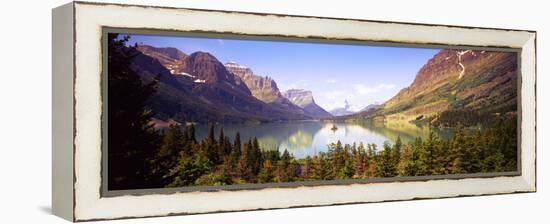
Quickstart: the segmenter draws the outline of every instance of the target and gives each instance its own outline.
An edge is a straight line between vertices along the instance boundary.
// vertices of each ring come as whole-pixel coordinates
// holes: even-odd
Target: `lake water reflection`
[[[385,141],[394,143],[399,135],[404,142],[412,141],[417,137],[426,138],[429,133],[429,128],[407,123],[396,125],[387,126],[383,125],[375,126],[362,124],[348,123],[326,123],[319,121],[295,121],[297,122],[279,123],[255,124],[233,124],[215,125],[216,136],[218,136],[220,127],[224,127],[224,133],[233,140],[237,132],[240,132],[242,142],[246,141],[250,138],[257,137],[261,148],[265,150],[279,150],[282,152],[285,148],[297,158],[303,158],[309,155],[312,156],[319,152],[326,151],[328,144],[337,142],[339,140],[344,144],[362,143],[375,143],[380,149]],[[206,125],[198,125],[196,128],[197,139],[202,140],[207,136],[208,128]],[[445,138],[449,135],[448,131],[442,131],[440,130],[435,132],[441,137]]]

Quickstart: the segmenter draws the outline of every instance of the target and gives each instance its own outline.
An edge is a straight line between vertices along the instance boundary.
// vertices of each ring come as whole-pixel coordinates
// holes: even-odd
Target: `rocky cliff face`
[[[283,96],[291,101],[291,102],[300,107],[306,112],[306,114],[311,116],[317,119],[331,117],[332,115],[315,103],[313,96],[311,91],[298,89],[291,89],[284,92]]]
[[[274,80],[267,76],[263,77],[255,74],[250,68],[240,65],[234,62],[230,62],[225,64],[225,68],[232,73],[241,79],[251,91],[254,96],[260,100],[267,103],[281,102],[286,100],[281,94]]]
[[[224,65],[211,54],[204,52],[196,52],[190,55],[175,54],[171,51],[162,48],[146,47],[142,45],[137,47],[138,54],[132,65],[144,79],[151,80],[160,74],[160,83],[157,96],[151,100],[150,105],[162,119],[173,119],[178,122],[186,122],[190,121],[199,122],[260,122],[284,120],[308,119],[303,113],[296,113],[264,102],[256,98],[244,82],[237,76],[227,70]],[[176,60],[177,55],[181,56]]]
[[[495,111],[505,111],[511,108],[515,109],[517,96],[516,90],[517,78],[517,54],[512,52],[496,52],[473,50],[441,50],[422,67],[417,74],[415,79],[409,87],[403,89],[395,96],[382,105],[385,114],[391,114],[400,113],[406,116],[431,115],[446,110],[465,109]]]
[[[308,115],[303,109],[297,106],[290,101],[282,95],[275,81],[271,77],[267,76],[261,76],[257,75],[249,68],[236,63],[237,62],[230,62],[225,64],[226,69],[242,80],[250,90],[253,96],[262,101],[271,105],[290,112],[298,114],[303,114]]]
[[[169,47],[163,48],[159,48],[147,45],[138,45],[137,50],[150,57],[155,58],[169,70],[173,74],[181,74],[181,61],[185,59],[187,56],[186,54],[175,48]]]

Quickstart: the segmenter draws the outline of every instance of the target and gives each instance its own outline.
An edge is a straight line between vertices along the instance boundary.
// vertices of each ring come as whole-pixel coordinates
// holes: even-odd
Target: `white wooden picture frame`
[[[451,197],[504,194],[536,191],[536,32],[532,31],[372,21],[363,20],[202,10],[145,6],[73,2],[53,9],[53,176],[52,201],[54,214],[71,221],[80,221],[190,214],[331,205]],[[279,187],[268,187],[257,189],[175,192],[147,192],[136,194],[104,195],[102,191],[102,38],[105,28],[143,29],[176,32],[206,32],[227,34],[300,38],[319,38],[329,40],[344,40],[404,44],[511,48],[520,52],[520,111],[520,172],[514,175],[454,178],[436,178],[427,180],[387,181],[367,183],[330,184],[307,186]]]

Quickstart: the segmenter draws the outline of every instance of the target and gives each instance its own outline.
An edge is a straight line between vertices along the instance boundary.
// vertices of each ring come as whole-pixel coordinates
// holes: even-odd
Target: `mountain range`
[[[471,50],[461,50],[443,49],[432,57],[418,72],[413,82],[407,87],[399,91],[396,95],[374,109],[363,111],[355,114],[331,118],[337,120],[365,119],[384,120],[398,120],[411,121],[424,118],[435,117],[443,111],[474,111],[482,113],[502,113],[515,112],[517,108],[517,54],[513,52],[502,52]]]
[[[251,91],[252,95],[263,102],[268,104],[274,107],[294,113],[299,114],[303,114],[311,117],[311,114],[309,114],[300,107],[291,102],[290,100],[284,97],[278,88],[277,84],[271,77],[265,76],[261,76],[256,74],[249,68],[245,66],[238,64],[235,62],[230,62],[225,64],[226,69],[241,79]]]
[[[157,120],[183,122],[264,122],[312,119],[345,120],[367,119],[412,121],[424,117],[432,117],[446,110],[470,110],[490,112],[504,112],[515,111],[517,106],[517,59],[516,53],[472,50],[460,50],[444,49],[437,53],[421,67],[412,83],[382,104],[371,104],[357,112],[352,111],[349,103],[345,100],[345,106],[327,111],[315,103],[311,90],[292,89],[282,92],[273,78],[257,74],[249,67],[233,62],[223,64],[212,54],[205,52],[195,52],[189,55],[175,48],[159,48],[147,45],[139,45],[135,48],[127,48],[137,53],[132,65],[144,81],[160,80],[157,93],[150,101],[149,106],[155,111]]]
[[[343,116],[350,115],[356,113],[355,111],[351,110],[351,106],[347,100],[344,100],[344,107],[336,108],[329,111],[332,115],[337,116]]]
[[[322,117],[293,103],[280,92],[275,81],[268,77],[256,75],[251,69],[233,62],[224,65],[212,54],[205,52],[195,52],[189,55],[175,48],[159,48],[147,45],[139,45],[135,48],[128,48],[129,51],[134,51],[135,56],[132,65],[133,69],[137,71],[145,83],[156,79],[160,80],[157,92],[148,104],[155,113],[155,119],[162,121],[173,120],[180,123],[187,122],[197,122],[201,123],[216,122],[225,122],[252,123],[309,119]]]

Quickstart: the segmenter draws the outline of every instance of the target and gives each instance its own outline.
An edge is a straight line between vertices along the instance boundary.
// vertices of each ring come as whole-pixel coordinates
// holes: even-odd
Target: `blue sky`
[[[199,51],[209,52],[223,63],[233,61],[250,68],[258,75],[272,77],[277,83],[281,91],[293,88],[312,90],[316,103],[327,110],[344,106],[344,100],[348,101],[352,109],[356,111],[372,103],[382,103],[393,96],[401,89],[411,84],[417,72],[439,49],[372,46],[366,45],[352,45],[320,43],[289,42],[257,40],[248,40],[171,36],[145,35],[131,35],[130,44],[141,43],[159,47],[175,47],[187,54]]]

